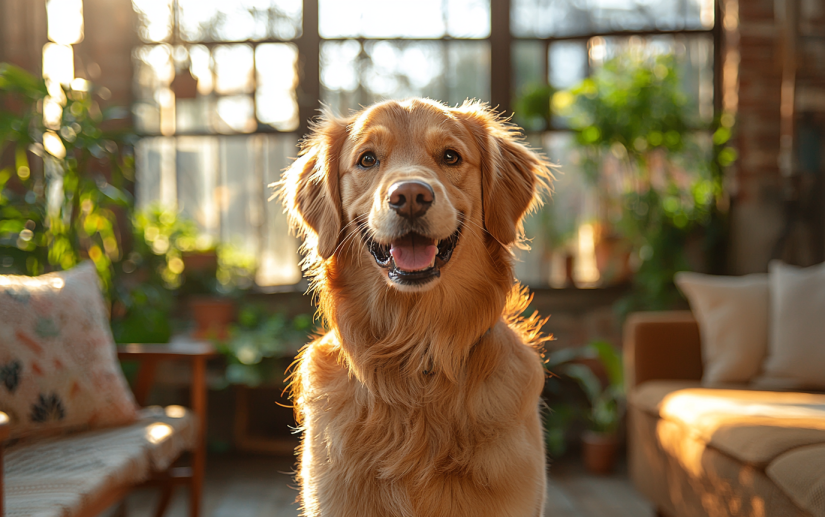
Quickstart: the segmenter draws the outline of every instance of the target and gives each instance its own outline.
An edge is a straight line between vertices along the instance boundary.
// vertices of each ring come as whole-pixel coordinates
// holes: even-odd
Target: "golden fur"
[[[330,517],[454,517],[463,516],[530,517],[542,515],[545,490],[545,458],[539,408],[544,372],[537,346],[541,341],[538,318],[518,319],[528,302],[527,293],[514,282],[511,246],[522,244],[522,217],[539,201],[538,192],[551,178],[547,163],[519,142],[517,129],[505,123],[483,104],[470,102],[453,109],[428,99],[381,102],[346,119],[323,116],[303,145],[301,156],[285,173],[278,187],[294,227],[305,238],[305,263],[328,333],[306,346],[298,359],[291,385],[296,414],[303,431],[298,478],[304,515]],[[464,220],[459,241],[440,278],[419,289],[394,286],[370,254],[361,235],[365,231],[380,243],[391,240],[399,219],[386,209],[387,186],[401,178],[423,179],[433,186],[437,201],[422,222],[433,239],[447,238]],[[381,166],[365,171],[355,166],[365,149],[375,151]],[[460,166],[445,167],[439,160],[446,148],[455,149],[463,157]]]

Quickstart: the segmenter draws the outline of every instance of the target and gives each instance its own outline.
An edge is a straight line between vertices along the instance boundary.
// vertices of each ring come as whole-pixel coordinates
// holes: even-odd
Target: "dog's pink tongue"
[[[397,267],[402,270],[407,271],[416,271],[428,268],[432,262],[437,252],[437,248],[432,239],[428,239],[416,234],[409,234],[392,242],[390,252]]]

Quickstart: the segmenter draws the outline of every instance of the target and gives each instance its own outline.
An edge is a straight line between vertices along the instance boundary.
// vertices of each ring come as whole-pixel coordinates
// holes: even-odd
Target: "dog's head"
[[[517,132],[483,104],[470,102],[453,109],[431,100],[413,99],[401,102],[390,101],[374,105],[347,119],[323,116],[303,145],[301,157],[286,171],[280,184],[281,194],[294,225],[304,236],[311,259],[318,265],[340,256],[358,256],[361,264],[367,259],[374,274],[383,277],[389,285],[400,291],[424,291],[455,272],[457,262],[488,257],[490,246],[504,250],[522,239],[522,217],[538,199],[537,191],[551,179],[547,163],[519,142]]]

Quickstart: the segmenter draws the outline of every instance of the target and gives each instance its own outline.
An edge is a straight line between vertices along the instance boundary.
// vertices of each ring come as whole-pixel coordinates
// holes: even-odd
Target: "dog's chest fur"
[[[304,388],[297,402],[306,427],[300,476],[313,485],[303,493],[305,507],[346,508],[353,512],[340,515],[530,515],[544,486],[544,461],[535,451],[544,449],[537,404],[544,373],[536,353],[522,344],[507,342],[516,337],[505,328],[469,358],[463,377],[451,382],[434,372],[425,377],[423,385],[406,386],[402,389],[421,389],[421,396],[407,404],[391,404],[372,393],[341,363],[339,345],[331,334],[312,345],[303,356],[299,373]],[[385,495],[372,502],[357,497],[368,485]],[[513,483],[527,471],[533,471],[534,486]],[[491,370],[484,365],[497,365]]]

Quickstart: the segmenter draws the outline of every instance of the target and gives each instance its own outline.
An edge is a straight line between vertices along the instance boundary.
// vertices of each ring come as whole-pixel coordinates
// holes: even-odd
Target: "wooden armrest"
[[[0,412],[0,447],[4,441],[8,439],[10,431],[10,420],[7,414],[1,411]]]
[[[3,476],[4,472],[3,459],[3,444],[6,439],[7,441],[10,431],[10,420],[7,414],[0,412],[0,516],[5,515],[4,510],[4,485]]]
[[[146,404],[153,382],[158,362],[172,360],[186,360],[192,363],[193,371],[192,385],[190,386],[193,408],[199,414],[202,409],[199,402],[202,397],[205,401],[205,364],[207,360],[220,355],[210,342],[188,341],[173,342],[168,344],[133,344],[119,345],[117,349],[118,357],[121,361],[137,361],[141,363],[133,390],[137,403],[142,406]]]
[[[121,360],[136,360],[140,361],[149,360],[170,360],[193,359],[198,357],[209,358],[216,357],[218,353],[212,344],[207,342],[196,342],[181,342],[165,344],[133,344],[119,345],[117,348],[118,358]]]
[[[700,337],[698,325],[690,311],[672,311],[670,312],[642,312],[631,314],[625,323],[624,346],[625,383],[628,390],[648,380],[700,380],[703,372]]]

